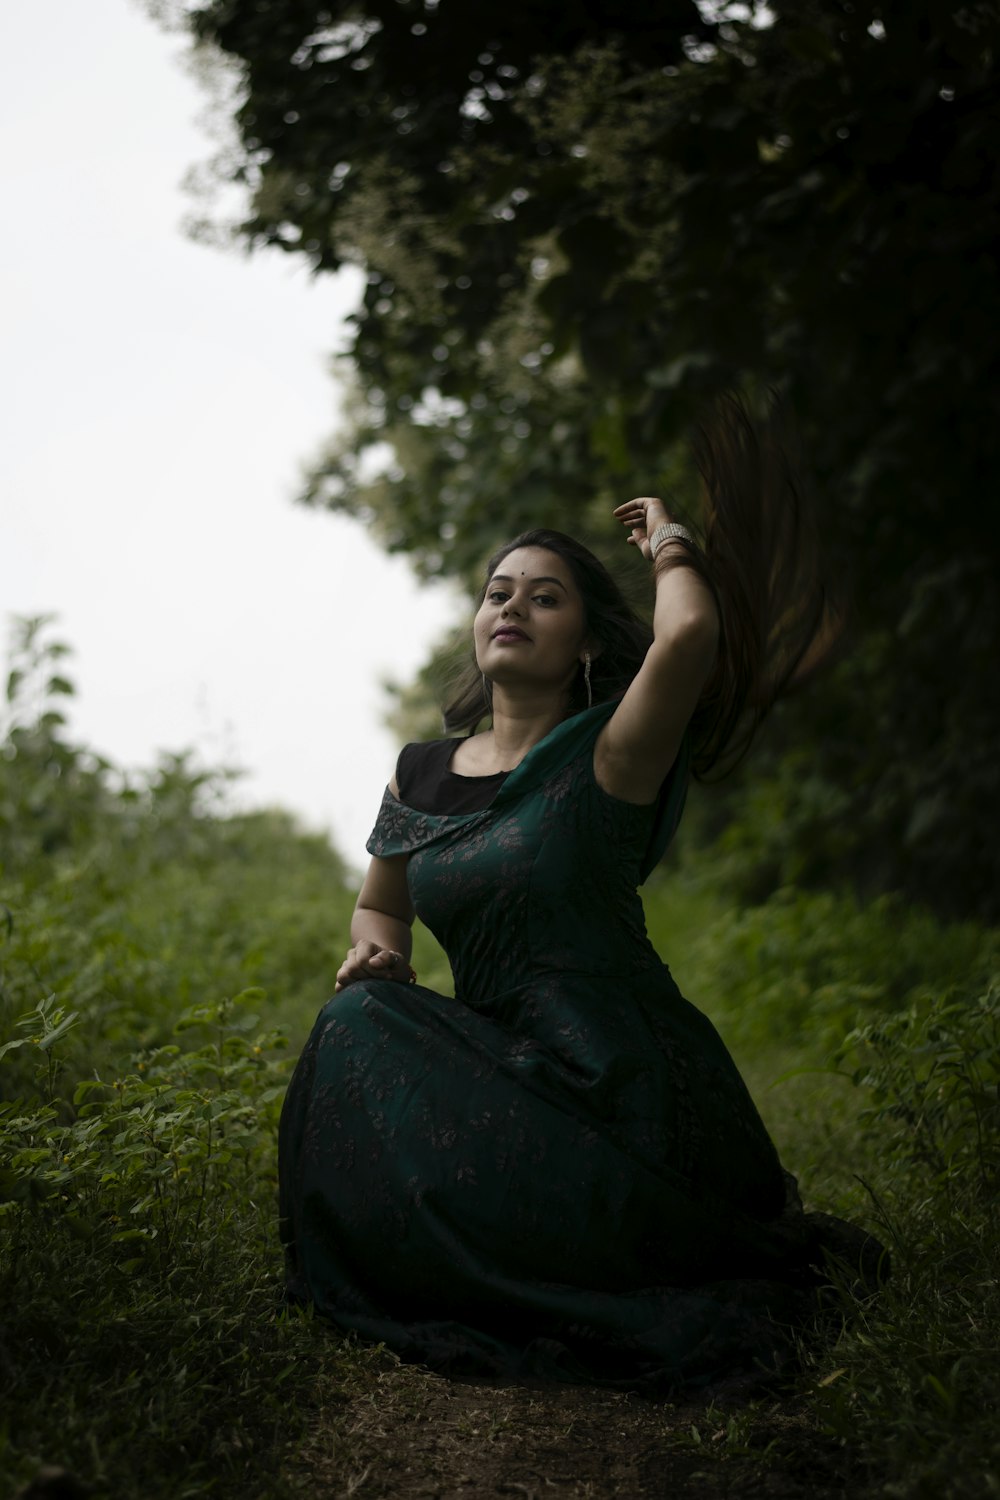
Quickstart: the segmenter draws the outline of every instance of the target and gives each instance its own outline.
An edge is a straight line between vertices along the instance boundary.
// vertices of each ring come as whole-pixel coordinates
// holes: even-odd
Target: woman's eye
[[[488,596],[489,602],[501,603],[508,597],[504,590],[491,590]]]
[[[535,595],[535,601],[543,606],[550,607],[555,605],[557,601],[553,596],[545,595]]]

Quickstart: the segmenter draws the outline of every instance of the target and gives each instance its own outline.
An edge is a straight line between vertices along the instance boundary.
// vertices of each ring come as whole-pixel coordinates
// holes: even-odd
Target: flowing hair
[[[741,398],[729,394],[718,401],[710,417],[697,433],[693,451],[704,489],[701,553],[673,548],[663,566],[687,565],[699,571],[712,589],[720,612],[721,638],[716,663],[692,719],[693,769],[701,777],[718,765],[724,773],[734,768],[746,753],[762,719],[779,698],[805,683],[828,659],[843,633],[845,607],[825,576],[817,510],[799,478],[795,436],[785,410],[773,396],[766,418],[756,423]]]
[[[654,564],[658,572],[681,566],[696,570],[713,592],[722,628],[717,658],[691,721],[693,773],[700,778],[716,767],[728,772],[745,754],[761,720],[778,698],[807,679],[826,660],[842,631],[843,614],[822,575],[817,517],[797,477],[791,431],[776,401],[763,421],[755,423],[741,397],[723,397],[696,436],[694,453],[703,488],[699,546],[662,548]],[[521,547],[539,547],[555,553],[567,563],[583,601],[587,632],[601,645],[590,670],[594,704],[621,697],[639,669],[653,638],[650,627],[633,609],[607,568],[586,548],[565,533],[541,528],[522,533],[492,554],[476,604],[481,605],[492,576],[508,554]],[[473,732],[492,707],[492,688],[472,657],[457,675],[443,715],[446,733]],[[587,706],[582,673],[573,685],[570,714]]]

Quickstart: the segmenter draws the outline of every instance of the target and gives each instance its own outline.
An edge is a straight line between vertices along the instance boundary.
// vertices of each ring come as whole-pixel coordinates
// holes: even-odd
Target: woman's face
[[[524,547],[507,554],[491,577],[474,625],[476,657],[480,670],[491,680],[502,685],[538,686],[559,694],[569,691],[588,643],[583,602],[568,565],[557,554],[540,547]]]

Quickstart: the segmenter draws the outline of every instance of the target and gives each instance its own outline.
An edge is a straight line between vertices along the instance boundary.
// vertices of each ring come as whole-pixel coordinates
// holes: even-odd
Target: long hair
[[[665,566],[687,565],[701,572],[713,590],[720,613],[721,639],[716,664],[692,718],[693,770],[701,777],[718,764],[728,772],[743,758],[763,717],[779,698],[811,677],[826,662],[843,633],[845,603],[825,575],[816,505],[799,478],[796,438],[786,411],[773,395],[766,417],[755,422],[742,399],[731,394],[721,398],[695,437],[694,456],[703,483],[702,553],[673,548]]]
[[[731,770],[744,755],[762,718],[778,697],[810,676],[828,657],[841,632],[843,614],[822,575],[817,517],[796,475],[792,434],[778,402],[773,402],[766,420],[755,422],[739,396],[725,396],[696,435],[694,453],[703,486],[700,546],[662,549],[654,565],[658,571],[680,566],[698,571],[715,597],[721,621],[720,652],[692,719],[692,770],[701,778],[716,766]],[[589,550],[562,532],[537,528],[512,539],[491,556],[476,606],[482,603],[491,577],[509,552],[522,547],[541,547],[566,561],[583,600],[587,631],[601,646],[592,663],[591,684],[595,704],[621,697],[636,674],[652,640],[652,630],[632,608],[608,570]],[[459,673],[443,715],[446,733],[471,732],[492,709],[492,688],[472,659]],[[574,685],[570,713],[587,705],[581,675]]]

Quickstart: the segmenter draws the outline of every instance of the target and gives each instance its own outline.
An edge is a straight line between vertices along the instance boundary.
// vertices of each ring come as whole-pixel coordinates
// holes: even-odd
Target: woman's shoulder
[[[439,773],[446,768],[458,741],[452,737],[427,741],[421,741],[405,744],[399,753],[396,766],[396,782],[405,801],[404,789],[414,777],[429,773]]]

